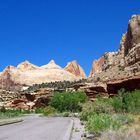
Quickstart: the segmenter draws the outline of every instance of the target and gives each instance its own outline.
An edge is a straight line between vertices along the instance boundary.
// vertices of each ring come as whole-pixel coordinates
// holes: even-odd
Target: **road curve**
[[[71,132],[69,132],[71,125],[71,119],[69,118],[64,118],[54,117],[50,118],[40,117],[37,115],[33,115],[22,119],[24,119],[24,121],[20,123],[3,126],[0,126],[0,140],[68,140],[68,138],[66,135]]]

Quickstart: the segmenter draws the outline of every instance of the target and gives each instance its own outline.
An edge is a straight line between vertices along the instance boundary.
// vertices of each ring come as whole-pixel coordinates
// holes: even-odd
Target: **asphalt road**
[[[71,132],[69,132],[71,125],[71,119],[69,118],[56,118],[58,117],[50,118],[40,117],[37,115],[33,115],[22,119],[24,119],[24,121],[16,124],[7,125],[3,126],[0,126],[0,140],[67,140],[68,138],[67,134]]]

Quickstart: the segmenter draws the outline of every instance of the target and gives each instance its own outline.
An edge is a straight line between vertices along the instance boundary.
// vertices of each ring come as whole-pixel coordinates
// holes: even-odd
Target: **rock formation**
[[[92,69],[90,73],[90,76],[88,77],[92,78],[96,73],[98,73],[102,72],[102,67],[104,63],[105,60],[103,56],[97,60],[94,61],[92,65]]]
[[[32,64],[28,61],[25,61],[21,63],[17,66],[17,69],[25,71],[23,70],[34,70],[40,68],[37,66]]]
[[[54,60],[51,60],[47,65],[41,66],[41,68],[48,69],[63,69],[61,67],[56,64]]]
[[[82,82],[74,84],[66,89],[60,89],[58,91],[54,88],[45,88],[36,90],[31,93],[27,90],[30,93],[25,93],[26,91],[22,92],[22,94],[18,94],[17,92],[5,91],[8,90],[18,90],[25,89],[29,86],[36,84],[40,84],[49,82],[62,81],[66,80],[67,81],[75,81],[81,79],[86,78],[84,71],[79,64],[75,61],[69,62],[64,69],[59,66],[52,60],[46,65],[39,67],[34,65],[27,61],[20,63],[17,67],[9,66],[2,72],[0,74],[0,89],[6,89],[4,90],[0,90],[0,107],[3,106],[25,109],[30,109],[34,107],[41,107],[47,105],[51,97],[53,92],[60,92],[64,90],[69,91],[82,91],[86,93],[91,100],[95,100],[97,95],[101,95],[107,97],[116,95],[121,88],[124,88],[131,91],[131,90],[140,89],[140,15],[134,15],[129,22],[127,31],[122,37],[120,44],[120,49],[116,52],[109,52],[105,53],[102,57],[97,60],[93,62],[92,69],[89,78],[91,81],[86,80],[86,82]]]
[[[86,75],[83,69],[76,61],[72,61],[71,63],[70,61],[64,69],[69,72],[73,74],[78,77],[86,79]]]
[[[140,75],[140,15],[134,15],[129,22],[127,31],[122,37],[122,39],[120,45],[120,50],[117,52],[113,52],[105,53],[100,59],[93,62],[93,64],[91,72],[89,77],[94,79],[94,81],[96,81],[100,80],[106,82],[108,81],[121,79],[131,77],[135,75]]]
[[[60,67],[61,66],[56,65],[54,61],[50,61],[47,65],[40,67],[36,66],[32,64],[27,61],[26,61],[16,66],[18,67],[9,66],[1,73],[0,78],[0,88],[10,90],[16,89],[21,89],[21,87],[30,86],[34,84],[40,84],[49,82],[62,81],[74,81],[80,79],[80,78],[65,70]]]

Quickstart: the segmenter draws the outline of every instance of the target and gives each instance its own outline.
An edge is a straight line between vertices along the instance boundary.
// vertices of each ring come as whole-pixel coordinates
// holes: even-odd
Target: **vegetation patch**
[[[81,92],[66,92],[62,93],[55,93],[50,102],[50,106],[54,107],[56,109],[60,112],[69,112],[67,111],[74,112],[81,111],[82,109],[81,105],[80,104],[80,103],[84,103],[87,99],[87,95],[85,93]]]
[[[88,80],[84,79],[82,79],[78,81],[59,81],[47,83],[37,84],[35,84],[27,89],[25,92],[32,92],[36,91],[41,88],[53,88],[57,90],[62,90],[60,89],[66,90],[68,88],[74,87],[72,86],[75,84],[88,82]]]
[[[3,107],[1,108],[0,109],[0,119],[4,119],[9,118],[17,117],[22,115],[32,113],[28,110],[16,109],[6,109]]]
[[[124,90],[122,90],[118,93],[120,94],[116,97],[110,98],[106,98],[98,97],[96,101],[92,102],[89,101],[83,104],[82,107],[82,112],[80,113],[80,117],[83,122],[84,120],[86,124],[86,128],[89,132],[94,133],[101,134],[110,130],[114,131],[118,131],[121,128],[126,128],[124,129],[133,128],[136,126],[138,127],[136,127],[139,132],[140,125],[138,126],[138,124],[140,124],[139,117],[140,109],[140,91],[137,90],[132,92],[127,92]]]

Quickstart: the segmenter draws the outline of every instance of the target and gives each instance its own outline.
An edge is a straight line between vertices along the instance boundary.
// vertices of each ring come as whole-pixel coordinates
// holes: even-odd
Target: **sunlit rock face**
[[[7,89],[7,90],[9,89],[11,90],[15,88],[15,89],[19,89],[22,87],[26,86],[30,86],[34,84],[40,84],[48,82],[62,81],[66,80],[67,81],[74,81],[80,79],[80,78],[69,72],[63,69],[59,66],[53,61],[50,61],[48,64],[41,67],[36,66],[27,61],[23,61],[25,62],[20,63],[17,67],[9,66],[0,74],[0,88]]]
[[[130,71],[135,73],[140,71],[140,15],[134,15],[129,22],[128,29],[126,36],[125,45],[125,49],[124,53],[125,57],[125,63],[126,69]]]
[[[54,60],[51,60],[49,63],[43,66],[41,66],[41,68],[48,69],[63,69],[58,65],[56,64]]]
[[[93,61],[92,68],[90,74],[89,78],[90,77],[91,78],[97,73],[98,73],[102,72],[103,68],[102,67],[104,63],[105,60],[104,57],[102,57],[97,60]]]
[[[17,69],[25,71],[23,70],[34,70],[40,68],[37,66],[32,64],[28,61],[25,61],[21,63],[17,66]]]
[[[83,78],[85,79],[86,77],[86,75],[83,69],[77,62],[78,61],[72,61],[71,63],[70,61],[64,69],[69,72],[78,77]]]
[[[91,77],[97,80],[97,78],[102,80],[103,81],[107,81],[116,79],[120,79],[124,78],[131,77],[134,75],[140,75],[140,15],[133,15],[128,24],[128,29],[126,33],[124,34],[123,35],[120,44],[120,50],[119,48],[118,52],[111,52],[105,53],[102,57],[97,60],[94,61],[93,64],[91,72],[89,77],[91,78]]]
[[[126,56],[128,55],[132,48],[136,47],[136,45],[140,43],[140,15],[133,15],[130,21],[129,20],[128,28],[126,36],[125,47],[125,56]]]

